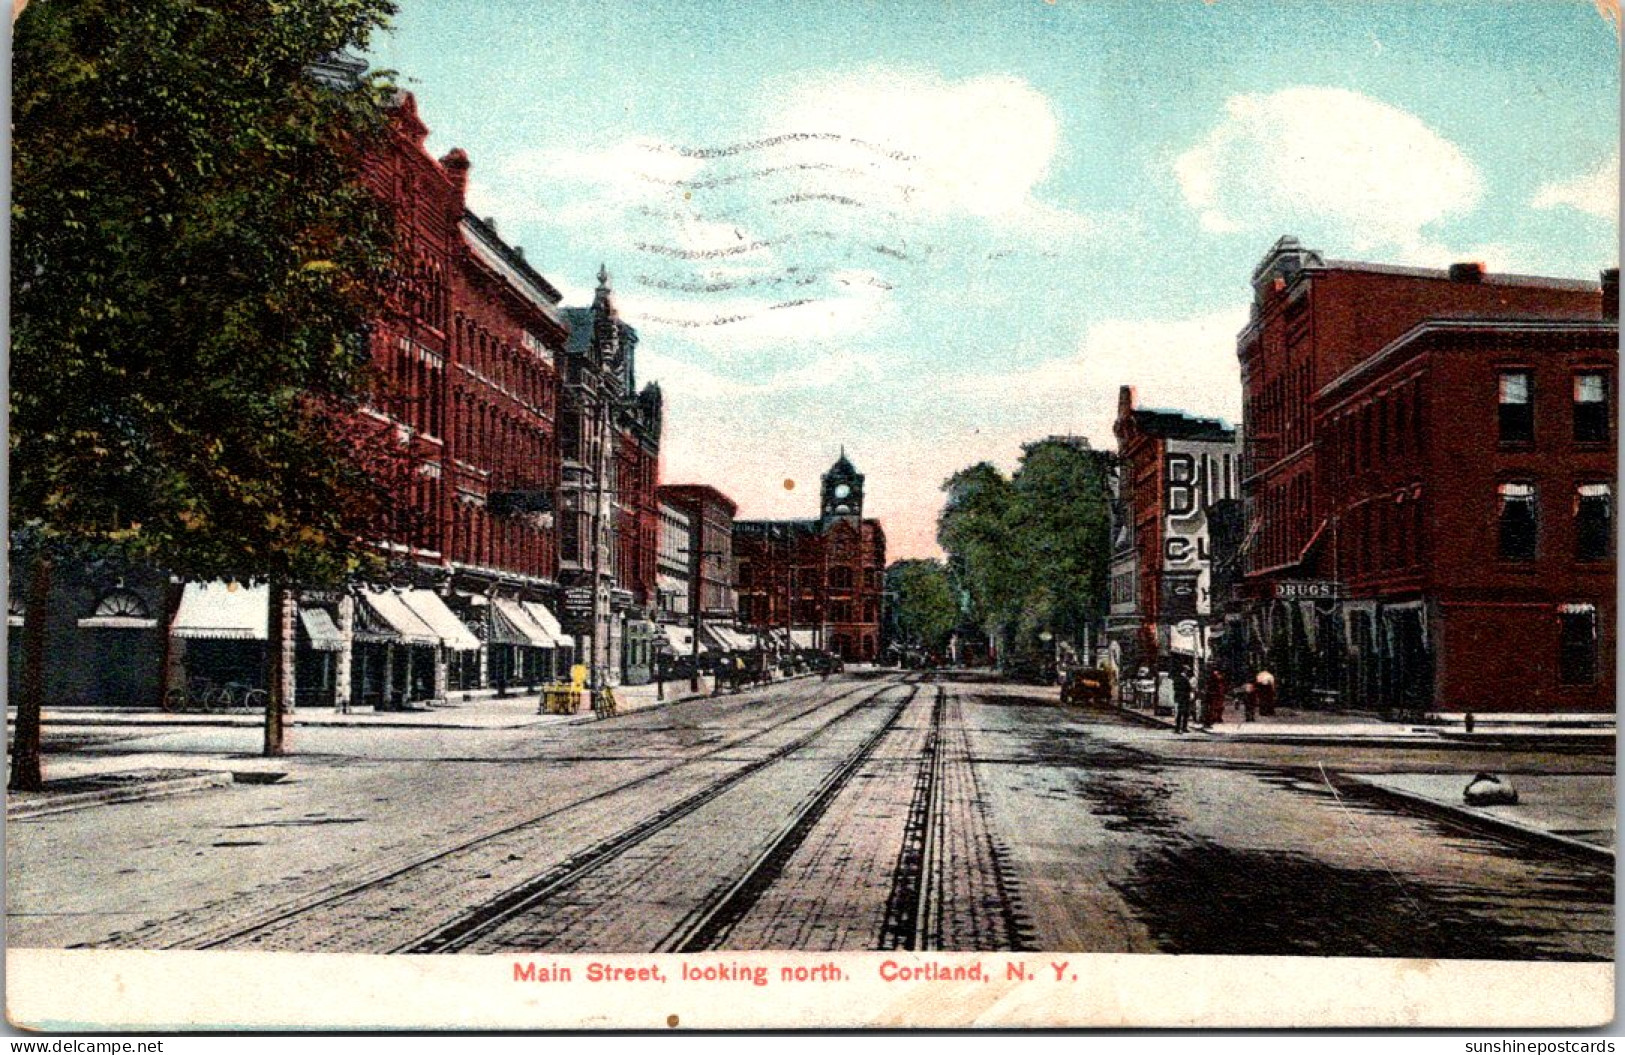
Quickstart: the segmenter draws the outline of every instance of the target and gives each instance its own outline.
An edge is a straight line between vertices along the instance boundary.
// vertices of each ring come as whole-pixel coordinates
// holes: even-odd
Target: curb
[[[111,803],[139,801],[188,793],[233,784],[233,773],[222,771],[159,779],[120,787],[58,795],[43,800],[7,804],[6,817],[8,821],[23,820]]]
[[[1408,811],[1460,827],[1520,843],[1537,845],[1542,848],[1612,869],[1616,861],[1616,851],[1466,807],[1455,807],[1414,793],[1381,786],[1355,775],[1340,773],[1336,775],[1346,788],[1354,787]]]

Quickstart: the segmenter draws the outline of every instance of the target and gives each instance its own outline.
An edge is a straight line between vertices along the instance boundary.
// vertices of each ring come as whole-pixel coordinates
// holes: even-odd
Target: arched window
[[[141,629],[156,627],[157,623],[145,601],[135,592],[123,587],[116,587],[101,595],[91,615],[77,621],[80,627],[93,628]]]

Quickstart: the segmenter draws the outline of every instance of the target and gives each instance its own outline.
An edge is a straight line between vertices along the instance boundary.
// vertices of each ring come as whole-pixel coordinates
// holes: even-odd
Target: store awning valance
[[[170,631],[173,636],[186,639],[267,640],[269,592],[267,585],[247,586],[237,583],[210,582],[206,583],[187,583]]]
[[[483,644],[451,610],[439,595],[429,590],[406,590],[401,596],[402,603],[436,634],[441,644],[455,651],[478,651]]]
[[[299,611],[299,619],[309,645],[314,649],[322,651],[342,651],[345,646],[344,639],[328,612],[323,609],[301,607]]]
[[[374,629],[375,636],[379,624],[391,634],[396,642],[412,645],[433,646],[441,644],[441,636],[410,608],[405,604],[400,594],[390,590],[362,589],[357,593],[363,604],[377,619]]]
[[[519,602],[505,598],[493,597],[490,602],[496,610],[521,636],[524,640],[514,643],[540,648],[555,648],[555,640]]]

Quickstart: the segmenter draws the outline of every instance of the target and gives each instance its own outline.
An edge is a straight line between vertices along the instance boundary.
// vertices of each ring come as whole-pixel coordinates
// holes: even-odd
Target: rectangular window
[[[1525,370],[1502,371],[1499,376],[1499,438],[1501,443],[1528,443],[1533,441],[1533,429],[1534,423],[1531,374]]]
[[[1610,430],[1610,413],[1607,378],[1603,372],[1585,372],[1574,375],[1573,410],[1574,441],[1586,443],[1608,442]]]
[[[1575,531],[1576,559],[1582,561],[1601,561],[1609,559],[1613,535],[1611,501],[1611,486],[1606,483],[1581,484],[1577,489],[1575,501]]]
[[[1559,650],[1559,682],[1564,685],[1587,685],[1596,683],[1598,671],[1598,653],[1596,611],[1594,606],[1587,604],[1571,604],[1559,606],[1560,633]]]
[[[1536,498],[1534,485],[1526,483],[1506,483],[1499,486],[1499,555],[1502,560],[1526,561],[1535,560],[1537,535]]]

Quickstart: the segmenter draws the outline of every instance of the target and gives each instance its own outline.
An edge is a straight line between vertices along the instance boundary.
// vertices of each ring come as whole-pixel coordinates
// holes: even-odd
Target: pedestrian
[[[1183,667],[1174,670],[1172,677],[1172,687],[1175,710],[1175,733],[1188,733],[1193,702],[1193,686],[1189,675]]]
[[[1241,704],[1245,722],[1250,723],[1254,721],[1257,707],[1257,698],[1256,683],[1249,682],[1241,688]]]
[[[1204,694],[1202,724],[1205,728],[1217,724],[1223,724],[1225,702],[1228,689],[1227,679],[1219,668],[1213,667],[1207,674]]]
[[[1273,716],[1275,712],[1276,696],[1276,684],[1274,676],[1267,669],[1258,673],[1255,679],[1256,685],[1256,701],[1259,714],[1266,717]]]

